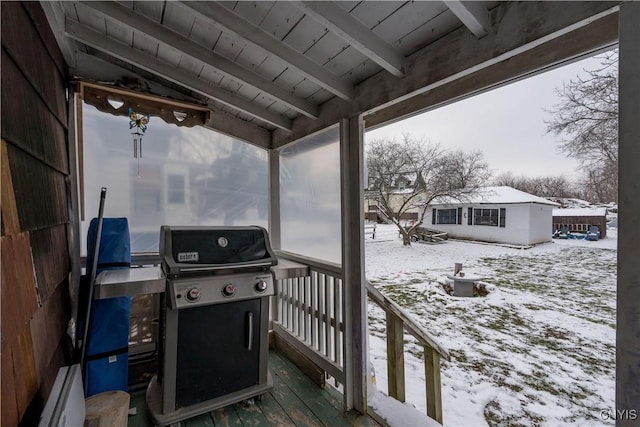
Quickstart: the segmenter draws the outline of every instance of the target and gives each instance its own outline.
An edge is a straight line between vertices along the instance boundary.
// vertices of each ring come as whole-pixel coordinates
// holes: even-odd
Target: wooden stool
[[[85,400],[86,410],[86,414],[84,427],[126,427],[128,422],[128,415],[130,400],[130,395],[123,391],[107,391],[90,397]]]

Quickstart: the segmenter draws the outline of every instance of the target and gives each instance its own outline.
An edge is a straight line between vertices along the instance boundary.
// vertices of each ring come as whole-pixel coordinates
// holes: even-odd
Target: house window
[[[474,225],[478,225],[497,226],[499,225],[499,209],[474,209]]]
[[[169,174],[167,178],[167,200],[169,204],[185,204],[185,179],[184,175]]]
[[[437,224],[457,224],[457,209],[437,209]]]

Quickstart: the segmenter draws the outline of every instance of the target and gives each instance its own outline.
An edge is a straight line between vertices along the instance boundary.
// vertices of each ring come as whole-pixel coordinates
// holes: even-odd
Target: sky
[[[365,141],[377,138],[396,138],[407,132],[414,137],[439,144],[446,148],[468,151],[481,150],[495,175],[509,171],[518,176],[524,175],[530,177],[563,175],[568,178],[575,178],[580,174],[578,162],[557,152],[562,137],[547,133],[545,121],[549,121],[553,115],[544,110],[550,110],[560,100],[554,90],[578,75],[585,75],[584,69],[592,70],[599,66],[598,58],[588,58],[484,93],[368,132],[365,137]]]

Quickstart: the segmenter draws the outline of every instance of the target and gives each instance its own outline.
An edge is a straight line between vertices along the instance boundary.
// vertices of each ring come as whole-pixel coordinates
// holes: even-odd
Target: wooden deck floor
[[[257,426],[325,426],[329,427],[348,426],[372,426],[379,427],[379,424],[367,416],[363,416],[353,411],[344,413],[342,409],[342,395],[330,386],[323,389],[318,387],[284,356],[274,350],[269,353],[269,366],[274,382],[274,389],[259,401],[252,404],[240,403],[205,414],[182,422],[180,427],[213,427],[232,426],[236,427]],[[129,417],[128,427],[149,427],[153,425],[146,415],[144,392],[138,392],[131,395],[131,405],[136,407],[137,415]]]

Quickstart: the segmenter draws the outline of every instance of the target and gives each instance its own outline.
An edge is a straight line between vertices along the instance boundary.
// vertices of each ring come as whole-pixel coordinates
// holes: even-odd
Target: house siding
[[[529,238],[530,244],[541,243],[550,241],[552,234],[552,216],[553,206],[547,206],[532,204],[530,207],[530,219]]]
[[[462,219],[459,224],[429,224],[428,227],[446,232],[453,238],[477,240],[489,242],[526,245],[550,241],[552,237],[551,226],[551,218],[552,206],[543,206],[533,203],[523,203],[519,204],[473,204],[451,205],[440,205],[429,207],[425,218],[432,218],[433,209],[449,209],[462,207]],[[469,224],[469,208],[474,209],[478,208],[487,209],[505,209],[506,219],[504,227]]]
[[[1,313],[2,345],[1,349],[2,369],[1,426],[36,425],[44,402],[48,397],[59,368],[69,362],[65,358],[66,329],[70,317],[68,228],[69,218],[67,183],[69,172],[67,141],[68,115],[66,97],[67,68],[39,3],[1,2],[2,72],[1,77],[2,191],[2,302]]]
[[[561,216],[557,215],[552,218],[553,229],[560,229],[564,226],[568,227],[570,232],[584,232],[588,231],[590,226],[594,225],[599,227],[600,234],[600,238],[605,238],[606,236],[607,223],[606,216]]]

